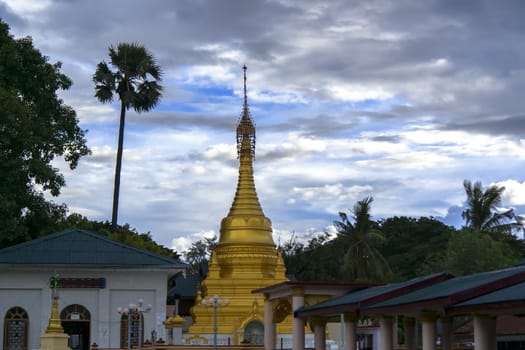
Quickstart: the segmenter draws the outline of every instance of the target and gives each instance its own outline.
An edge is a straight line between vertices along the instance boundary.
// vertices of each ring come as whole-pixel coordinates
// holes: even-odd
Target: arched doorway
[[[6,313],[4,319],[4,339],[3,350],[28,350],[28,321],[29,321],[27,312],[22,307],[11,307]]]
[[[74,350],[90,350],[90,313],[84,306],[77,304],[73,304],[64,308],[61,313],[60,316],[65,333],[70,335],[69,342],[69,347]]]
[[[249,322],[246,326],[244,330],[244,339],[248,340],[251,344],[257,345],[261,345],[264,344],[264,325],[261,321],[255,320]]]

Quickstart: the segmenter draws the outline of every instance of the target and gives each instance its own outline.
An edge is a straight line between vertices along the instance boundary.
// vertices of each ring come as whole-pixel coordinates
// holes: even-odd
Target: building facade
[[[166,319],[167,279],[184,269],[186,264],[114,241],[92,232],[77,229],[73,229],[0,250],[0,325],[3,330],[0,335],[4,350],[38,350],[40,337],[44,333],[50,319],[52,295],[50,279],[57,278],[59,312],[64,330],[70,337],[70,347],[76,350],[87,350],[93,342],[103,348],[125,348],[128,341],[128,316],[130,316],[129,331],[131,344],[150,339],[154,330],[156,338],[165,338],[165,330],[162,322]],[[138,307],[141,301],[144,313],[118,313],[118,308],[129,309],[131,303]]]

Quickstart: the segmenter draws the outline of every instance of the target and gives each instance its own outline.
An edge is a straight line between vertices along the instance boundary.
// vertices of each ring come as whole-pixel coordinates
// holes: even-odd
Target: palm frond
[[[498,212],[502,199],[503,193],[506,187],[494,185],[490,186],[484,190],[481,182],[476,180],[475,184],[468,180],[464,180],[464,188],[467,196],[466,205],[466,209],[462,212],[462,217],[465,221],[467,226],[479,231],[512,233],[523,229],[522,220],[514,213],[514,209],[509,209],[503,212]]]
[[[162,92],[162,87],[155,81],[146,81],[137,86],[137,92],[135,95],[135,99],[132,105],[136,112],[145,112],[149,111],[155,107],[160,99]]]
[[[115,73],[113,73],[106,62],[102,60],[97,66],[95,73],[92,78],[92,79],[95,84],[95,97],[103,103],[112,102],[113,98],[113,93],[115,89],[115,83],[116,79]]]

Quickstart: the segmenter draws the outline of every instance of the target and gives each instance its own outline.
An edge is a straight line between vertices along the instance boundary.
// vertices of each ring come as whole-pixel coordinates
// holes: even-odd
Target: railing
[[[158,344],[154,346],[150,344],[145,344],[142,346],[142,350],[213,350],[213,345],[172,345]],[[244,345],[217,345],[218,350],[260,350],[265,349],[263,345],[242,344]],[[95,344],[91,345],[91,350],[126,350],[119,348],[102,348]],[[132,346],[131,349],[138,349],[136,346]]]

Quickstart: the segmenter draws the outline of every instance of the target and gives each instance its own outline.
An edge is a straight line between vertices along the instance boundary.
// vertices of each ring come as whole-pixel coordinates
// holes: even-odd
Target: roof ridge
[[[80,231],[84,233],[94,237],[97,239],[105,240],[109,243],[128,249],[137,251],[158,258],[164,259],[170,262],[181,262],[180,259],[174,259],[151,251],[146,249],[137,247],[127,243],[123,243],[96,232],[84,229],[78,228],[74,228],[64,231]],[[63,231],[58,233],[65,232]]]
[[[73,227],[67,229],[40,237],[33,240],[14,245],[0,250],[0,256],[3,262],[9,260],[14,256],[21,254],[30,254],[31,251],[46,249],[50,247],[59,246],[64,244],[71,248],[75,246],[77,250],[81,251],[83,246],[83,241],[90,242],[97,245],[105,246],[109,249],[120,254],[141,256],[142,261],[156,261],[156,265],[173,265],[186,266],[187,264],[178,259],[168,257],[148,250],[143,248],[136,247],[128,243],[120,242],[103,234],[77,227]],[[93,254],[100,257],[98,254],[109,255],[106,249],[99,252],[94,250]],[[115,257],[105,261],[111,261],[111,264],[116,263]],[[79,260],[86,260],[85,256],[90,252],[82,252],[84,257]],[[70,249],[67,254],[70,254]]]

